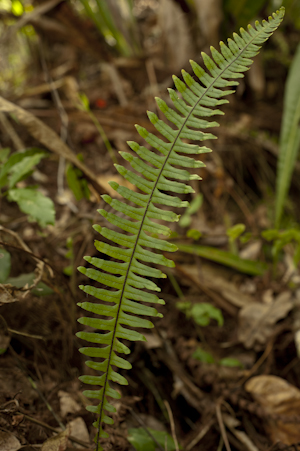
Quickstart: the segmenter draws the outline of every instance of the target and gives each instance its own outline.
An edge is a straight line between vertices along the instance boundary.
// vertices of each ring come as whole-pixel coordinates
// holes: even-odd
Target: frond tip
[[[233,33],[233,39],[228,39],[227,44],[220,42],[220,52],[211,46],[211,56],[201,53],[206,70],[193,61],[189,62],[198,82],[187,71],[182,71],[183,81],[174,76],[174,83],[181,96],[174,89],[169,89],[171,107],[160,98],[156,98],[157,106],[172,126],[160,119],[153,112],[148,112],[149,119],[157,131],[155,135],[142,127],[136,126],[138,132],[153,150],[132,142],[127,142],[133,153],[121,152],[122,157],[132,168],[116,165],[116,169],[123,177],[141,191],[137,192],[113,182],[109,184],[125,201],[114,199],[107,195],[101,197],[117,213],[121,213],[125,218],[101,209],[98,213],[121,232],[95,225],[95,229],[106,241],[95,241],[95,247],[108,258],[84,257],[95,269],[82,267],[78,270],[101,286],[79,286],[87,294],[93,296],[101,302],[83,302],[78,305],[95,316],[79,318],[79,322],[96,332],[84,331],[78,332],[77,336],[95,345],[80,349],[80,353],[99,360],[87,360],[86,365],[102,374],[79,377],[83,383],[99,386],[98,390],[88,390],[84,392],[87,397],[97,399],[99,405],[87,407],[89,411],[99,414],[96,424],[98,431],[96,439],[97,450],[102,450],[98,440],[108,436],[101,426],[114,422],[108,414],[115,411],[113,404],[108,398],[118,399],[120,395],[116,389],[110,386],[110,382],[126,385],[128,381],[112,368],[131,369],[130,363],[117,354],[127,354],[131,351],[120,340],[146,340],[136,328],[153,328],[153,323],[142,316],[162,317],[157,310],[147,304],[165,304],[156,294],[161,289],[150,279],[166,277],[164,273],[153,265],[173,267],[175,263],[160,252],[176,252],[176,246],[162,238],[170,235],[170,229],[156,220],[172,222],[178,221],[179,216],[163,206],[178,208],[186,207],[189,203],[176,196],[190,193],[194,190],[184,182],[200,179],[199,174],[190,174],[190,169],[197,170],[205,165],[199,160],[190,156],[210,152],[210,148],[194,143],[217,138],[205,130],[215,127],[219,124],[210,118],[224,113],[217,107],[228,102],[224,97],[234,92],[233,88],[238,85],[237,79],[242,78],[261,46],[279,26],[284,16],[284,7],[266,21],[255,23],[255,28],[249,25],[247,30],[240,28],[240,34]]]

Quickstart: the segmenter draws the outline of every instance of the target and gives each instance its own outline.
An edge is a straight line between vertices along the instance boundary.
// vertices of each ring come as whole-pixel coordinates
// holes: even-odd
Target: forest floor
[[[225,107],[216,133],[219,139],[205,144],[214,150],[202,156],[207,168],[201,169],[202,181],[194,183],[195,194],[187,200],[203,197],[201,207],[188,218],[188,226],[172,225],[174,243],[206,246],[231,251],[227,230],[235,224],[244,224],[250,240],[235,240],[232,247],[240,257],[265,263],[268,269],[260,275],[250,275],[235,268],[180,250],[171,257],[177,265],[160,284],[161,296],[167,304],[158,308],[165,317],[155,320],[154,329],[145,333],[148,342],[129,343],[131,370],[123,373],[130,385],[118,387],[122,396],[115,404],[114,425],[105,427],[111,436],[103,445],[105,451],[156,450],[151,438],[147,441],[147,430],[167,431],[184,451],[254,451],[297,450],[300,445],[300,364],[295,343],[299,328],[300,272],[292,263],[292,244],[284,248],[276,265],[272,264],[271,245],[261,238],[261,231],[272,228],[278,143],[287,68],[274,56],[265,65],[262,57],[254,64],[264,84],[263,93],[248,75]],[[0,197],[0,254],[3,247],[11,256],[11,279],[34,273],[35,281],[19,288],[2,288],[0,316],[0,410],[0,451],[32,450],[55,451],[93,449],[94,416],[84,409],[89,401],[82,395],[83,385],[77,377],[88,372],[83,357],[77,350],[85,344],[74,335],[81,327],[76,320],[84,314],[77,305],[85,296],[78,286],[89,282],[76,268],[85,264],[83,256],[97,256],[93,241],[100,238],[91,225],[106,223],[96,210],[105,206],[100,195],[106,192],[113,196],[108,180],[122,181],[113,164],[126,164],[118,152],[128,150],[126,141],[141,141],[133,124],[139,124],[154,132],[145,110],[156,111],[153,95],[167,99],[167,86],[173,87],[170,68],[164,62],[161,47],[152,58],[118,58],[96,48],[97,39],[88,28],[76,42],[69,19],[68,39],[42,31],[41,47],[33,49],[22,92],[0,93],[4,98],[32,114],[65,140],[74,155],[80,154],[85,166],[76,174],[82,190],[86,179],[91,196],[77,200],[61,174],[70,162],[59,144],[54,150],[51,135],[45,135],[44,141],[38,140],[39,124],[35,123],[33,132],[21,122],[9,120],[9,130],[1,118],[1,146],[13,149],[18,140],[24,148],[38,147],[47,150],[48,156],[21,186],[35,185],[55,203],[56,222],[42,229],[19,210],[17,204]],[[197,315],[187,315],[181,305],[185,302],[193,306],[207,303],[222,311],[204,327],[197,323]],[[79,92],[84,92],[89,100],[91,110],[101,125],[112,147],[110,153],[89,114],[78,107]],[[299,169],[297,165],[287,208],[299,224]],[[51,18],[59,24],[62,18],[59,7]],[[187,237],[188,230],[201,232],[197,240]],[[173,443],[158,446],[160,450],[177,449]],[[289,38],[292,46],[300,35],[295,32]],[[145,26],[153,26],[151,17],[145,19]],[[265,48],[270,52],[275,45],[275,41]]]

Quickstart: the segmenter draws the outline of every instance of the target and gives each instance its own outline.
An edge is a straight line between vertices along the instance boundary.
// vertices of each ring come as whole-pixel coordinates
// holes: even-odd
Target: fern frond
[[[235,32],[227,44],[220,42],[220,52],[211,46],[211,57],[202,52],[202,58],[207,71],[191,60],[191,67],[199,81],[195,81],[186,71],[182,71],[183,81],[174,75],[173,79],[180,96],[172,89],[168,90],[174,110],[161,99],[156,98],[157,106],[174,128],[158,118],[156,114],[148,111],[148,118],[162,137],[161,138],[136,125],[137,131],[145,141],[157,151],[150,150],[134,142],[128,143],[134,154],[122,152],[122,157],[131,164],[132,171],[116,164],[117,171],[142,192],[137,192],[111,181],[110,186],[131,205],[104,194],[103,199],[115,211],[127,216],[124,220],[114,213],[98,210],[111,224],[119,228],[121,232],[94,225],[95,230],[112,243],[95,241],[97,250],[114,260],[86,257],[86,261],[98,269],[80,267],[79,272],[107,287],[79,286],[84,292],[99,299],[100,303],[82,302],[77,305],[99,317],[85,317],[78,319],[81,324],[94,328],[97,332],[79,332],[77,336],[101,347],[82,347],[81,352],[90,357],[100,358],[100,362],[90,360],[85,363],[90,367],[101,372],[99,376],[81,376],[80,380],[87,384],[101,386],[100,390],[88,390],[83,393],[88,397],[99,400],[98,406],[91,406],[87,409],[99,415],[96,425],[98,429],[96,440],[98,450],[102,449],[99,444],[100,437],[108,437],[102,428],[103,423],[111,424],[112,420],[107,413],[116,411],[107,398],[120,398],[119,392],[110,386],[110,381],[125,385],[128,381],[111,367],[127,369],[131,367],[130,363],[116,354],[129,354],[129,349],[120,340],[145,340],[144,336],[134,329],[141,327],[152,328],[152,322],[140,316],[162,317],[155,308],[144,304],[165,304],[155,293],[161,290],[150,278],[167,277],[161,270],[147,265],[152,264],[173,267],[175,263],[157,251],[175,252],[177,247],[166,240],[152,236],[156,234],[167,236],[171,233],[168,227],[154,222],[158,219],[171,222],[178,221],[179,216],[160,207],[186,207],[188,203],[169,193],[182,194],[192,193],[193,189],[183,182],[200,179],[198,175],[190,173],[186,168],[195,169],[205,166],[202,162],[189,156],[212,151],[206,147],[184,141],[201,141],[217,138],[204,130],[219,125],[210,117],[223,114],[217,107],[228,102],[224,97],[234,92],[231,88],[239,84],[232,79],[241,78],[252,63],[252,59],[258,52],[262,43],[268,39],[283,19],[284,9],[282,8],[266,21],[256,23],[254,28],[249,25],[247,31],[241,28],[239,36]]]

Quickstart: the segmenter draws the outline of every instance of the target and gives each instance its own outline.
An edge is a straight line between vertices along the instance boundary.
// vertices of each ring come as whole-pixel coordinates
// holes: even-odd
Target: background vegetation
[[[75,268],[83,264],[83,255],[95,255],[93,223],[103,223],[96,210],[104,207],[100,195],[110,191],[109,180],[121,182],[113,164],[120,161],[119,151],[127,150],[126,140],[137,140],[134,123],[150,128],[145,110],[156,111],[154,95],[167,100],[166,88],[173,86],[171,74],[180,75],[180,68],[188,69],[188,58],[201,63],[200,53],[254,20],[265,18],[283,3],[273,0],[210,0],[63,1],[53,0],[32,2],[0,0],[0,305],[0,448],[7,442],[7,450],[31,450],[42,444],[42,451],[91,447],[93,416],[84,409],[88,402],[81,394],[80,374],[90,374],[77,349],[83,345],[75,336],[81,314],[76,304],[84,297],[77,287],[86,280]],[[132,344],[130,386],[122,388],[122,401],[116,403],[115,425],[107,428],[110,438],[105,447],[116,450],[246,450],[288,449],[299,441],[300,381],[299,373],[300,233],[299,193],[300,95],[300,0],[285,0],[286,16],[280,28],[266,45],[227,106],[216,133],[219,139],[208,144],[215,151],[205,156],[206,167],[199,172],[203,180],[194,184],[195,194],[186,198],[191,204],[173,230],[172,240],[180,249],[175,256],[176,267],[161,284],[162,296],[168,303],[160,308],[165,318],[156,322],[154,332],[147,334],[148,344]],[[282,397],[287,400],[285,406],[279,405]]]

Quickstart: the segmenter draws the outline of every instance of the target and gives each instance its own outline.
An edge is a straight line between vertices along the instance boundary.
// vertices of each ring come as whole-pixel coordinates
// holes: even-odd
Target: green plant
[[[51,199],[43,195],[35,186],[17,187],[17,183],[27,178],[33,171],[35,167],[46,154],[43,150],[36,148],[28,149],[22,152],[17,152],[10,155],[10,150],[6,148],[0,150],[0,196],[7,196],[8,201],[15,201],[23,213],[27,214],[30,221],[36,221],[42,228],[49,224],[54,224],[55,218],[55,212],[54,205]]]
[[[280,253],[286,245],[292,243],[294,251],[293,256],[293,261],[296,268],[300,261],[300,230],[295,228],[289,228],[289,229],[282,231],[275,229],[269,229],[262,232],[262,237],[268,241],[273,242],[272,247],[272,254],[274,262],[274,268],[276,267],[279,259]]]
[[[183,244],[179,243],[178,248],[180,251],[198,256],[232,268],[246,274],[253,275],[263,275],[266,270],[267,270],[268,266],[267,264],[263,262],[250,260],[246,259],[240,257],[234,253],[225,250],[219,249],[209,246],[205,246],[193,244]]]
[[[189,226],[192,220],[191,216],[197,212],[200,209],[203,202],[203,195],[199,193],[190,203],[185,212],[181,217],[179,223],[180,227],[185,227]]]
[[[128,430],[128,435],[127,439],[134,447],[138,451],[155,451],[157,448],[156,444],[160,445],[160,448],[165,449],[169,451],[175,451],[176,447],[172,438],[169,434],[163,431],[159,431],[148,428],[147,429],[141,428],[132,428]]]
[[[86,13],[94,22],[99,31],[110,45],[115,46],[118,51],[124,56],[132,56],[140,53],[140,45],[137,37],[135,19],[134,15],[132,14],[133,8],[133,0],[125,0],[119,3],[117,2],[110,2],[107,0],[96,0],[91,6],[91,2],[87,0],[80,0],[84,8]]]
[[[276,191],[275,216],[275,227],[279,228],[285,201],[288,193],[295,164],[300,147],[300,128],[299,124],[300,118],[300,85],[299,81],[300,63],[300,44],[298,44],[297,50],[292,63],[285,86],[284,99],[284,105],[280,135],[279,152],[279,156],[277,168]]]
[[[82,171],[70,163],[68,163],[65,171],[67,183],[73,194],[76,200],[79,201],[84,198],[89,199],[90,197],[90,193],[87,180],[83,176]],[[82,154],[78,154],[77,157],[79,161],[83,162]]]
[[[226,233],[229,239],[229,244],[230,250],[233,254],[237,255],[238,253],[237,244],[236,242],[237,240],[245,230],[245,225],[243,224],[237,224],[227,229]]]
[[[227,357],[220,359],[216,360],[212,354],[212,353],[203,349],[199,346],[198,346],[192,355],[193,358],[207,364],[216,364],[221,366],[234,367],[238,367],[243,368],[243,364],[237,359],[233,357]]]
[[[120,399],[120,393],[110,385],[110,381],[124,385],[128,384],[126,378],[115,371],[114,367],[128,369],[132,366],[126,359],[119,357],[119,353],[129,354],[130,350],[120,339],[133,341],[146,339],[136,328],[153,328],[153,323],[139,316],[163,317],[160,312],[146,304],[164,304],[163,300],[151,292],[159,292],[160,288],[149,278],[165,278],[165,274],[153,265],[174,267],[174,262],[156,251],[174,252],[177,248],[174,244],[157,237],[157,233],[169,237],[170,229],[155,220],[172,222],[180,220],[175,212],[159,207],[166,206],[175,209],[188,206],[188,202],[169,193],[175,193],[181,196],[194,192],[192,188],[183,182],[187,180],[200,180],[199,175],[190,173],[186,168],[198,169],[205,165],[197,159],[191,158],[192,154],[197,155],[212,151],[207,147],[189,143],[185,140],[200,141],[216,138],[212,134],[201,131],[219,124],[206,119],[223,113],[216,107],[228,102],[222,98],[234,92],[231,88],[237,86],[238,82],[231,79],[241,78],[252,62],[252,58],[258,53],[261,44],[267,40],[278,27],[284,17],[284,8],[280,8],[268,21],[256,22],[255,28],[249,25],[247,31],[243,29],[225,44],[220,42],[220,52],[211,46],[212,58],[202,52],[203,61],[210,74],[192,60],[191,65],[199,83],[186,71],[182,71],[184,82],[174,76],[173,80],[180,96],[173,89],[169,89],[170,98],[174,105],[174,111],[162,99],[156,98],[158,107],[174,127],[169,126],[152,112],[148,112],[149,119],[164,139],[160,138],[137,125],[137,131],[154,150],[150,150],[134,142],[128,143],[133,153],[120,152],[136,173],[120,165],[116,165],[118,172],[136,187],[139,192],[113,182],[109,184],[127,203],[104,194],[103,198],[110,207],[128,217],[123,219],[111,212],[99,210],[100,214],[113,225],[121,229],[122,233],[95,224],[94,228],[106,241],[96,241],[94,247],[108,258],[85,257],[86,261],[98,269],[80,267],[79,271],[98,283],[98,286],[79,286],[84,292],[97,298],[97,302],[79,302],[80,307],[100,317],[83,317],[78,320],[83,325],[94,328],[97,332],[81,331],[76,336],[96,345],[79,350],[85,355],[99,360],[87,360],[87,366],[102,373],[101,375],[87,375],[79,377],[83,383],[100,386],[99,390],[88,390],[83,393],[88,397],[97,400],[98,406],[89,406],[87,410],[99,415],[95,425],[97,429],[96,444],[97,450],[101,450],[100,439],[109,436],[103,429],[103,423],[112,424],[113,420],[108,414],[116,410],[109,398]]]
[[[215,307],[208,303],[198,303],[192,304],[191,302],[181,301],[176,304],[179,309],[185,313],[187,318],[193,318],[196,324],[203,326],[207,326],[210,322],[211,318],[212,319],[216,320],[219,326],[222,326],[224,321],[223,316],[221,310]]]

